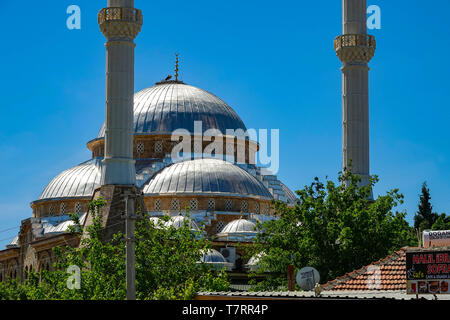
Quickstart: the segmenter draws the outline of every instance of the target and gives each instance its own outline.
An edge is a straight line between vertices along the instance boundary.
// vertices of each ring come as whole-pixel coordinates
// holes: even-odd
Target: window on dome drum
[[[172,199],[171,204],[171,210],[179,210],[180,206],[179,201],[178,199]]]
[[[225,201],[225,210],[227,211],[231,211],[232,209],[232,200],[228,199]]]
[[[77,202],[75,205],[75,212],[76,214],[80,214],[81,212],[82,206],[81,208],[81,203]]]
[[[65,214],[66,212],[66,203],[62,203],[60,208],[60,212],[61,214]]]
[[[50,205],[49,210],[49,215],[53,215],[54,205],[52,205],[54,204]]]
[[[266,205],[265,208],[265,214],[269,214],[269,205]]]
[[[161,201],[160,199],[156,199],[154,203],[154,210],[156,211],[160,211],[161,209]]]
[[[241,207],[241,211],[244,212],[248,212],[248,202],[246,201],[242,201]]]
[[[144,152],[144,144],[143,142],[139,142],[137,145],[137,152],[142,155]]]
[[[163,149],[162,141],[157,141],[154,146],[154,152],[157,153],[162,153]]]
[[[190,202],[190,209],[193,210],[198,210],[198,200],[196,199],[191,199]]]
[[[208,205],[207,207],[208,211],[214,211],[215,209],[215,200],[213,199],[209,199],[208,201]]]
[[[226,224],[224,221],[218,221],[216,225],[216,233],[220,233],[222,231]]]
[[[254,209],[255,213],[258,214],[259,214],[260,210],[260,207],[258,202],[255,202]]]

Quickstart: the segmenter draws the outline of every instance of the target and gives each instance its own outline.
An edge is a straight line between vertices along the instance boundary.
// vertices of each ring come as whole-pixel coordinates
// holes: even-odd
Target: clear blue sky
[[[311,182],[314,176],[336,178],[341,166],[341,64],[333,50],[333,38],[341,33],[341,1],[263,1],[243,0],[213,1],[162,1],[136,0],[136,7],[144,11],[144,27],[136,42],[136,91],[151,86],[172,71],[175,51],[181,53],[181,77],[186,82],[212,92],[232,106],[249,128],[280,128],[280,178],[294,191]],[[1,53],[2,69],[0,83],[2,124],[0,128],[0,230],[19,226],[21,221],[31,216],[30,202],[38,198],[45,185],[60,172],[91,157],[85,143],[96,136],[104,117],[105,40],[97,25],[97,12],[106,5],[106,0],[74,0],[28,1],[0,0],[0,22],[2,29]],[[450,73],[450,27],[449,22],[450,0],[437,0],[432,3],[421,0],[369,0],[367,5],[376,4],[382,9],[381,30],[371,30],[377,39],[377,52],[370,65],[370,106],[371,172],[380,176],[375,195],[397,187],[405,196],[405,204],[398,210],[407,210],[410,223],[416,210],[421,183],[426,180],[431,190],[432,203],[436,212],[450,212],[450,133],[448,129],[450,92],[448,77]],[[66,8],[72,4],[80,5],[82,15],[82,29],[69,31],[66,27]],[[9,232],[0,232],[0,247],[16,234],[18,228]]]

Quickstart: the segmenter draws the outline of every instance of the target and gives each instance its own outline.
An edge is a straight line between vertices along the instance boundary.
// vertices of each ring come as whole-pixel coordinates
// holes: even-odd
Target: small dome
[[[248,262],[245,266],[245,268],[249,269],[251,271],[255,271],[259,269],[259,262],[261,258],[261,257],[266,256],[266,253],[264,252],[260,252],[251,257]]]
[[[225,226],[221,232],[223,234],[244,233],[255,232],[256,234],[256,227],[255,223],[245,219],[240,219],[232,221]]]
[[[162,229],[166,224],[163,220],[157,217],[150,217],[149,219],[151,224],[153,224],[155,228],[160,229]]]
[[[285,184],[280,181],[280,184],[285,195],[287,199],[288,204],[293,204],[291,205],[297,204],[299,199],[298,198],[295,193],[290,190]]]
[[[66,198],[91,197],[95,189],[100,186],[101,172],[101,159],[98,158],[87,161],[67,170],[64,171],[53,179],[44,190],[37,201],[55,199]]]
[[[263,252],[259,252],[261,253],[256,254],[250,258],[247,264],[247,266],[257,266],[257,265],[259,262],[260,258],[266,255],[267,254]]]
[[[210,249],[203,255],[200,261],[206,263],[226,263],[227,261],[221,253],[214,249]]]
[[[173,226],[173,227],[178,229],[178,228],[182,227],[184,222],[187,221],[188,225],[189,226],[191,230],[196,230],[196,231],[200,230],[200,229],[196,223],[191,219],[181,215],[177,216],[175,216],[171,218],[168,222],[165,223],[166,227],[168,227]]]
[[[134,96],[134,126],[135,134],[170,134],[177,129],[185,129],[192,133],[194,132],[194,121],[201,121],[203,131],[210,129],[219,129],[224,135],[227,129],[241,129],[246,131],[246,127],[234,110],[223,101],[214,95],[201,89],[179,82],[167,81],[137,92]],[[100,130],[97,138],[103,138],[105,133],[105,124]]]
[[[145,195],[169,195],[182,194],[189,195],[194,194],[220,196],[251,197],[268,200],[274,199],[268,189],[258,180],[246,171],[231,163],[217,159],[197,159],[172,164],[157,173],[143,189]]]
[[[225,268],[227,270],[231,271],[233,267],[233,264],[228,262],[221,253],[216,250],[212,249],[210,249],[203,255],[198,263],[203,263],[216,270],[221,270]]]

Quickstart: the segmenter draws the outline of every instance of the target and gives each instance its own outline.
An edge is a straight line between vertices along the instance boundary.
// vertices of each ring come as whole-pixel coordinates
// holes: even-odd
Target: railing
[[[345,34],[347,35],[342,35],[335,38],[334,43],[334,48],[336,51],[342,48],[343,47],[366,47],[375,49],[376,47],[376,42],[375,37],[371,35],[357,34]]]
[[[143,24],[143,18],[142,11],[138,9],[133,8],[107,7],[109,8],[104,8],[99,12],[98,17],[98,22],[100,25],[108,21],[115,21],[134,22],[138,24]]]

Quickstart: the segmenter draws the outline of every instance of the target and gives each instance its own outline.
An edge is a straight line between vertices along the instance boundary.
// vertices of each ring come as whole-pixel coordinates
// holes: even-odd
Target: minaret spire
[[[370,176],[369,165],[369,83],[368,79],[369,69],[368,64],[374,55],[376,47],[375,37],[367,34],[366,13],[367,4],[366,0],[343,0],[343,35],[337,37],[334,41],[334,47],[337,55],[343,64],[342,71],[342,86],[343,102],[342,109],[343,118],[342,122],[343,134],[343,171],[351,170],[352,173],[360,175],[362,179],[361,184],[368,185]]]
[[[178,81],[178,77],[179,65],[179,55],[180,54],[176,53],[176,57],[175,70],[175,81]]]

